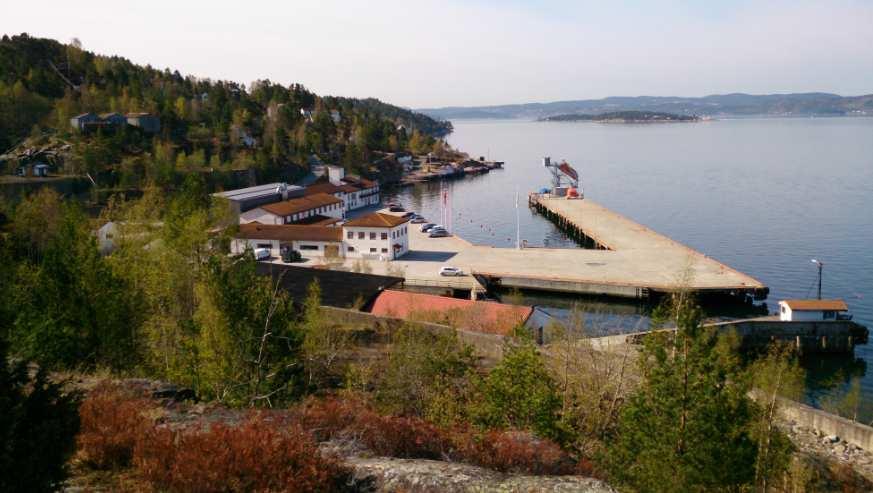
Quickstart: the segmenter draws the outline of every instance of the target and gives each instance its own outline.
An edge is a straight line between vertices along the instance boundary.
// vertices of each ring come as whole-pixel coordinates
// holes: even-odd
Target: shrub
[[[156,486],[173,491],[341,491],[349,474],[336,458],[322,456],[310,435],[299,426],[280,428],[259,413],[254,413],[240,426],[231,426],[221,423],[211,425],[208,430],[192,431],[172,431],[166,428],[157,428],[150,430],[136,448],[134,462],[144,478]]]
[[[455,439],[462,460],[487,468],[505,472],[539,475],[565,475],[577,473],[576,464],[572,459],[559,445],[552,441],[538,438],[528,432],[506,431],[491,431],[481,435],[464,434]]]
[[[337,437],[355,439],[368,448],[375,454],[389,457],[435,459],[441,458],[450,449],[450,443],[441,429],[419,418],[388,416],[381,415],[364,402],[354,397],[346,399],[328,398],[308,401],[301,407],[299,421],[303,427],[313,433],[317,440],[327,440]]]
[[[103,383],[93,390],[82,403],[79,409],[81,424],[81,431],[77,438],[78,446],[84,460],[94,467],[102,469],[125,467],[130,464],[136,442],[147,426],[144,416],[145,412],[156,407],[153,401],[143,398],[139,398],[115,385]]]

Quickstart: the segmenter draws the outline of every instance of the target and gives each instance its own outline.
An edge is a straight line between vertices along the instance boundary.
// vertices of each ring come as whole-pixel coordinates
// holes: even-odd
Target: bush
[[[166,428],[153,428],[146,433],[136,449],[134,462],[144,478],[159,488],[174,491],[338,491],[347,483],[348,473],[336,458],[322,456],[310,435],[298,426],[282,429],[259,413],[250,415],[245,423],[234,427],[220,423],[211,425],[207,431],[173,431]]]
[[[83,459],[94,468],[105,469],[125,467],[130,465],[136,443],[147,427],[144,413],[156,407],[153,401],[143,398],[139,398],[115,385],[104,383],[93,390],[80,406],[81,431],[77,439],[78,446]]]
[[[527,432],[505,431],[491,431],[479,436],[464,434],[455,439],[462,460],[487,468],[505,472],[540,475],[568,475],[577,473],[576,462],[557,444],[550,440],[540,439]]]
[[[303,427],[313,433],[318,440],[328,440],[334,438],[344,438],[355,439],[372,451],[375,455],[403,458],[440,459],[450,450],[451,445],[444,432],[439,428],[419,418],[388,416],[381,415],[361,400],[352,397],[348,399],[329,398],[317,400],[309,400],[302,406],[299,421]]]
[[[528,432],[506,431],[494,431],[480,433],[463,428],[450,428],[440,427],[418,418],[381,415],[361,399],[324,398],[307,400],[299,409],[297,419],[301,426],[315,434],[317,441],[335,438],[355,439],[378,456],[424,459],[446,459],[460,461],[499,471],[539,475],[592,474],[591,464],[584,460],[577,463],[554,441],[538,438]]]
[[[31,378],[26,363],[8,365],[4,341],[0,337],[0,491],[8,492],[27,491],[55,491],[66,475],[65,463],[74,450],[75,436],[79,423],[76,412],[78,395],[64,392],[60,384],[50,382],[45,372],[41,369]]]

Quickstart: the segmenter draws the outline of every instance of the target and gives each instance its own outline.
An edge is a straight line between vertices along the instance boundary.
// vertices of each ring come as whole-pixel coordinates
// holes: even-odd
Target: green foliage
[[[130,367],[138,362],[137,317],[131,306],[135,296],[98,253],[95,241],[83,212],[73,203],[61,203],[54,192],[46,190],[20,204],[16,212],[13,240],[22,259],[15,268],[15,284],[11,303],[17,308],[9,334],[12,350],[18,355],[51,368],[103,365],[115,368]]]
[[[0,336],[0,490],[7,492],[56,492],[66,475],[66,460],[74,453],[75,435],[78,429],[77,395],[64,392],[60,384],[51,382],[43,369],[38,369],[32,377],[26,362],[7,364],[6,342]]]
[[[232,168],[257,170],[260,180],[294,179],[305,173],[305,158],[314,153],[338,163],[345,157],[350,168],[363,169],[372,152],[405,150],[408,139],[404,128],[413,128],[422,133],[420,150],[431,145],[431,137],[450,133],[452,124],[372,99],[365,100],[317,96],[298,83],[284,86],[265,80],[254,81],[248,89],[239,83],[182,76],[179,72],[140,66],[120,57],[100,56],[75,46],[23,35],[0,38],[0,153],[30,135],[33,129],[48,129],[75,144],[72,159],[62,162],[62,172],[71,174],[88,173],[103,186],[144,186],[150,182],[170,189],[183,176],[203,170],[207,163],[232,163]],[[154,136],[132,128],[80,133],[71,129],[70,118],[85,112],[147,112],[158,116],[162,131]],[[124,160],[138,155],[145,163],[143,174],[124,172]],[[212,175],[233,179],[229,169],[218,169]],[[330,111],[338,111],[341,117],[334,123]],[[173,146],[172,157],[165,152],[166,146]]]
[[[639,370],[642,376],[642,382],[626,403],[620,416],[618,434],[610,443],[606,464],[612,478],[639,491],[735,490],[749,487],[754,483],[758,453],[755,428],[760,411],[747,395],[750,388],[748,380],[742,374],[736,356],[736,338],[716,336],[715,330],[700,327],[700,311],[685,296],[679,296],[668,312],[678,327],[676,333],[657,332],[647,339],[639,358]]]
[[[471,347],[460,342],[455,333],[436,333],[405,325],[392,335],[392,341],[385,367],[380,369],[375,391],[375,401],[380,408],[390,413],[426,417],[438,423],[451,423],[461,419],[465,414],[465,406],[472,390],[469,385],[475,366],[475,357]]]
[[[479,386],[480,400],[472,407],[473,420],[482,426],[492,428],[510,428],[530,430],[545,438],[561,439],[560,420],[561,399],[555,383],[535,345],[529,342],[518,344],[508,344],[500,363],[492,369]]]
[[[267,278],[256,274],[254,258],[250,254],[236,259],[228,260],[217,256],[209,259],[206,279],[195,288],[197,306],[193,318],[197,333],[196,340],[199,389],[203,396],[216,398],[229,404],[262,405],[270,406],[293,397],[298,394],[302,369],[300,350],[303,336],[296,326],[296,315],[290,298]]]

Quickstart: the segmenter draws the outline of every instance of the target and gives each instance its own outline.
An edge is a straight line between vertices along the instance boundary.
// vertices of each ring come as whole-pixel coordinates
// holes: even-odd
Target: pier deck
[[[418,225],[411,224],[409,230],[410,252],[394,262],[370,262],[374,274],[403,275],[409,285],[483,291],[480,280],[495,286],[579,294],[604,295],[631,298],[647,298],[653,293],[669,293],[680,289],[761,297],[766,296],[767,289],[761,282],[589,200],[568,200],[531,195],[531,204],[573,236],[587,238],[596,249],[570,248],[502,248],[474,245],[459,237],[429,238],[419,231]],[[455,266],[472,275],[452,278],[441,277],[438,273],[441,266]],[[353,268],[353,259],[345,259],[346,268]]]

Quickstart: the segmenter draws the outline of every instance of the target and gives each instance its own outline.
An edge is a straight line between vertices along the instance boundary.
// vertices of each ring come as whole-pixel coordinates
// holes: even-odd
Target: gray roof
[[[255,186],[215,193],[212,196],[221,197],[233,201],[241,201],[276,194],[278,187],[285,186],[289,192],[296,190],[301,190],[302,188],[295,185],[290,185],[279,182]]]

